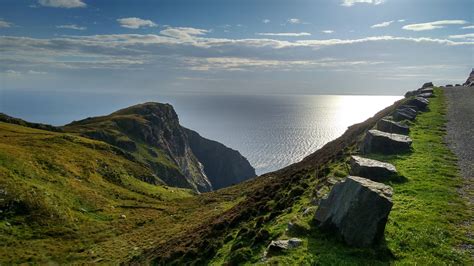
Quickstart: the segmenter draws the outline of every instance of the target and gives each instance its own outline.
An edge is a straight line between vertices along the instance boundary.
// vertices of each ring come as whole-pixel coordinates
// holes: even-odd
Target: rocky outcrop
[[[329,194],[328,198],[322,201],[315,215],[315,220],[319,223],[319,227],[325,230],[336,231],[348,245],[359,247],[366,247],[378,243],[383,237],[386,223],[393,204],[391,198],[393,191],[391,187],[368,179],[354,176],[349,176],[346,180],[335,185]]]
[[[362,144],[361,151],[364,153],[375,153],[390,154],[401,153],[410,151],[412,142],[411,138],[407,136],[403,135],[384,132],[377,130],[369,130],[366,134]]]
[[[388,118],[384,118],[379,121],[376,126],[376,129],[384,132],[391,133],[406,135],[410,134],[409,133],[409,127],[401,122],[397,122],[393,121]]]
[[[151,102],[137,105],[117,111],[107,116],[88,118],[80,121],[76,121],[64,127],[64,131],[76,132],[88,137],[101,140],[129,152],[135,159],[149,166],[158,177],[168,185],[192,189],[199,192],[213,191],[213,185],[205,171],[212,173],[213,179],[221,179],[213,174],[225,173],[224,169],[215,170],[210,158],[219,158],[218,166],[228,168],[229,173],[240,174],[235,168],[245,165],[245,170],[253,169],[245,158],[237,156],[238,152],[231,150],[226,147],[215,142],[212,149],[206,149],[202,145],[198,145],[194,137],[193,144],[205,163],[200,161],[191,146],[187,129],[181,127],[177,114],[171,105]],[[241,181],[250,176],[247,175],[240,179],[234,176],[232,181]],[[221,182],[218,187],[229,183]],[[208,154],[203,154],[204,149]],[[232,176],[229,174],[224,177]]]
[[[207,139],[201,136],[193,130],[185,129],[186,134],[187,134],[190,146],[194,154],[203,165],[205,173],[211,182],[214,189],[217,189],[229,186],[243,181],[256,176],[255,170],[246,159],[237,151],[229,148],[218,142]]]
[[[397,175],[396,167],[391,164],[358,156],[351,156],[350,165],[351,166],[350,170],[350,174],[354,176],[358,176],[370,179],[370,180],[378,182],[383,182],[388,180],[392,177]]]
[[[288,240],[279,240],[271,241],[267,248],[268,252],[272,253],[274,252],[278,252],[283,250],[292,249],[297,247],[301,245],[304,242],[300,239],[296,238],[292,238]]]
[[[465,86],[469,87],[474,86],[474,68],[473,68],[470,74],[465,83],[463,83],[463,86]]]

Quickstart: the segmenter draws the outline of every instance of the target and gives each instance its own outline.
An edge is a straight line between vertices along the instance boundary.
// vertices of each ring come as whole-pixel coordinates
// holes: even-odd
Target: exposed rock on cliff
[[[214,189],[217,189],[229,186],[243,181],[256,176],[255,170],[246,159],[237,151],[229,148],[218,142],[207,139],[201,136],[195,131],[185,128],[191,149],[200,162],[203,164],[205,173],[209,179]]]

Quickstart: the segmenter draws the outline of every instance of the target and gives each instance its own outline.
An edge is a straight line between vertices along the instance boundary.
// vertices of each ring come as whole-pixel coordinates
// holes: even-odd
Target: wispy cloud
[[[400,19],[396,21],[400,22],[405,22],[407,20],[403,19]]]
[[[262,23],[267,24],[271,22],[269,19],[264,19],[263,18]]]
[[[81,26],[80,26],[73,24],[69,24],[71,25],[59,25],[55,27],[58,28],[63,29],[80,30],[85,30],[88,28]]]
[[[306,32],[293,33],[289,33],[290,32],[286,33],[256,33],[256,35],[265,36],[277,36],[294,37],[307,36],[311,36],[311,34]]]
[[[450,35],[449,38],[454,39],[462,39],[474,41],[474,33],[469,33],[471,34],[454,35]]]
[[[340,5],[349,7],[354,5],[357,4],[363,3],[377,5],[381,4],[385,2],[385,0],[343,0],[342,4]]]
[[[291,18],[287,20],[288,23],[293,24],[300,24],[301,22],[301,20],[297,18]]]
[[[377,24],[371,26],[371,28],[378,28],[387,27],[393,23],[395,21],[391,20],[393,21],[388,21]]]
[[[38,3],[43,6],[47,7],[62,8],[83,8],[87,6],[88,5],[81,0],[38,0]]]
[[[0,28],[8,28],[12,26],[14,24],[9,22],[8,22],[4,20],[0,19]]]
[[[332,30],[324,30],[321,32],[328,34],[334,33],[334,31]]]
[[[415,31],[425,31],[430,30],[439,29],[443,28],[448,25],[460,25],[467,24],[467,21],[461,20],[439,20],[441,21],[427,22],[428,23],[411,24],[403,26],[402,29],[406,30]]]
[[[465,26],[461,28],[463,29],[474,29],[474,25],[469,25],[471,26]]]
[[[126,18],[123,18],[117,19],[117,22],[119,22],[120,26],[125,28],[134,29],[138,29],[142,27],[155,27],[158,25],[157,24],[150,20],[147,20],[135,17],[130,17]]]

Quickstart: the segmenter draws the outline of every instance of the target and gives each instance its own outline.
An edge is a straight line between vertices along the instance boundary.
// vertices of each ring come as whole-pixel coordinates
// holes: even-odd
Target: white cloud
[[[265,36],[277,36],[294,37],[307,36],[311,36],[311,34],[306,32],[301,32],[297,33],[256,33],[256,35]]]
[[[440,20],[442,21],[438,21],[423,23],[415,24],[411,24],[403,26],[402,29],[406,30],[417,31],[424,31],[438,29],[444,28],[447,25],[462,25],[467,23],[466,21],[462,20]]]
[[[377,5],[381,4],[385,2],[385,0],[343,0],[342,5],[343,6],[352,6],[356,4],[363,3]]]
[[[49,7],[62,8],[82,8],[88,6],[82,1],[84,0],[38,0],[38,3],[43,6]]]
[[[321,32],[328,34],[334,33],[334,31],[332,30],[324,30]]]
[[[69,24],[71,25],[59,25],[55,27],[57,28],[64,29],[81,30],[85,30],[88,28],[81,26],[80,26],[73,24]]]
[[[405,22],[407,20],[403,19],[400,19],[396,21],[400,22]]]
[[[301,22],[301,20],[297,18],[291,18],[287,20],[288,23],[293,24],[300,24]]]
[[[471,26],[465,26],[461,28],[463,29],[474,29],[474,25],[469,25]]]
[[[474,33],[469,33],[471,34],[455,35],[450,35],[449,38],[454,39],[462,39],[474,41]]]
[[[371,28],[378,28],[387,27],[393,23],[395,21],[391,20],[393,21],[388,21],[377,24],[371,26]]]
[[[268,19],[264,19],[263,18],[262,23],[266,24],[270,23],[270,20]]]
[[[30,70],[26,73],[34,75],[43,75],[47,74],[47,72],[39,71]]]
[[[150,20],[146,20],[135,17],[131,17],[127,18],[123,18],[117,19],[117,22],[119,22],[121,26],[122,27],[132,29],[138,29],[141,27],[155,27],[158,25],[154,23],[154,22]]]
[[[160,34],[165,36],[170,37],[184,41],[189,41],[196,37],[196,36],[203,35],[207,34],[210,31],[203,29],[194,28],[188,27],[170,27],[166,29],[161,31]]]
[[[0,19],[0,28],[8,28],[12,26],[13,24],[11,23]]]

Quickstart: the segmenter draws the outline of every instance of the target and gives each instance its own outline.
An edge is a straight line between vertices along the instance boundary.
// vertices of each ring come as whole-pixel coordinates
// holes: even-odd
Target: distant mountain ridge
[[[122,109],[106,116],[95,117],[73,122],[61,128],[66,132],[78,133],[84,136],[109,143],[133,155],[135,159],[149,166],[161,181],[170,186],[192,189],[201,192],[205,192],[231,185],[255,176],[255,170],[245,158],[238,152],[227,147],[220,143],[203,138],[197,133],[191,130],[183,128],[179,123],[178,117],[172,105],[150,102]]]

